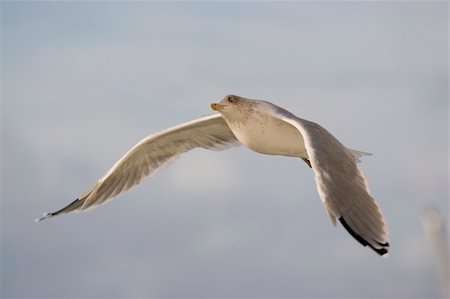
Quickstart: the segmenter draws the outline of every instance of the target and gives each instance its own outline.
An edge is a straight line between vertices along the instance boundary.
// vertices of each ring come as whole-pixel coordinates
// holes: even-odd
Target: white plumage
[[[59,211],[44,214],[38,221],[61,214],[86,210],[102,204],[141,182],[143,178],[152,174],[173,158],[185,152],[198,147],[213,150],[220,150],[241,144],[258,153],[296,157],[302,158],[314,171],[318,191],[331,220],[335,226],[337,217],[352,236],[363,245],[367,245],[381,255],[387,254],[389,248],[387,226],[379,207],[369,192],[367,183],[361,171],[357,166],[358,158],[366,153],[349,149],[343,145],[330,133],[318,124],[299,118],[284,109],[265,101],[252,100],[230,94],[219,102],[211,105],[212,109],[217,110],[220,114],[203,117],[149,136],[143,139],[120,159],[89,191]]]

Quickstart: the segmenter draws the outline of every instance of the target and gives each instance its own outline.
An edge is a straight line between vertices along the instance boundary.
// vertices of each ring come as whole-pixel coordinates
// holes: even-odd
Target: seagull
[[[250,99],[234,95],[227,95],[220,102],[209,105],[218,113],[193,120],[167,129],[144,138],[132,148],[87,192],[65,207],[57,211],[43,214],[36,222],[62,214],[89,210],[107,202],[141,182],[143,178],[149,176],[179,155],[195,148],[202,148],[210,150],[222,150],[232,147],[242,145],[257,153],[301,158],[314,172],[318,192],[331,222],[335,227],[337,218],[344,228],[361,244],[369,247],[382,256],[387,256],[389,248],[387,224],[377,202],[369,193],[368,184],[362,172],[357,165],[361,156],[370,154],[347,148],[327,130],[318,124],[298,117],[290,112],[267,101]]]

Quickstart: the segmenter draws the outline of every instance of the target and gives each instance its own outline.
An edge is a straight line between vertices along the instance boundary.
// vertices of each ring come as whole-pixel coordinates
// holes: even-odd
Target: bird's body
[[[294,157],[308,158],[303,138],[296,128],[290,124],[273,117],[256,114],[254,120],[238,126],[231,125],[228,123],[237,139],[246,147],[258,153],[270,155],[278,155]]]
[[[197,147],[214,150],[218,150],[241,144],[258,153],[302,158],[314,171],[318,190],[332,223],[336,225],[336,217],[352,236],[365,246],[367,245],[381,255],[386,254],[389,248],[387,227],[378,205],[369,193],[367,183],[357,165],[358,159],[364,153],[346,148],[330,133],[318,124],[299,118],[287,111],[269,102],[248,99],[230,94],[218,103],[211,104],[211,108],[220,113],[195,120],[160,132],[143,139],[117,162],[105,176],[86,193],[61,210],[43,215],[38,221],[61,214],[86,210],[98,206],[137,184],[176,156]]]

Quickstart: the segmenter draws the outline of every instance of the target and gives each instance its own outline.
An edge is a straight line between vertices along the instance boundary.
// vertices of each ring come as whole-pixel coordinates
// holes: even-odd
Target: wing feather
[[[240,144],[220,114],[216,114],[207,116],[167,129],[147,137],[142,140],[131,149],[86,193],[61,210],[51,213],[45,213],[42,217],[35,220],[38,221],[61,214],[90,209],[108,201],[136,185],[140,183],[143,178],[153,174],[164,165],[179,155],[194,148],[202,148],[210,150],[222,150]]]
[[[278,117],[297,128],[304,138],[306,150],[313,169],[319,194],[334,225],[337,217],[352,236],[365,246],[367,245],[381,255],[386,254],[389,248],[387,227],[386,222],[376,201],[369,193],[367,182],[357,164],[357,158],[363,153],[348,149],[343,145],[330,133],[318,124],[299,118],[287,111],[280,109],[275,112]]]

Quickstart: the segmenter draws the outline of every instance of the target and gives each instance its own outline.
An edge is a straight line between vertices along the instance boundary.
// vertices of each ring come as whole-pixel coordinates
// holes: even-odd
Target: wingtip
[[[389,256],[388,251],[390,246],[389,242],[382,243],[378,242],[377,243],[382,247],[380,248],[375,248],[371,246],[372,249],[374,250],[384,258],[387,258]]]
[[[37,223],[49,218],[53,216],[53,213],[44,213],[41,217],[37,218],[34,219],[34,222]]]
[[[368,244],[369,246],[381,256],[385,258],[388,257],[388,248],[383,247],[381,248],[374,248],[372,245]]]
[[[347,223],[343,217],[339,217],[339,219],[344,228],[349,232],[351,236],[353,236],[358,242],[364,246],[368,246],[378,254],[383,257],[388,257],[388,250],[390,245],[388,242],[382,243],[374,241],[380,246],[382,246],[380,248],[376,248],[369,242],[356,233]]]

